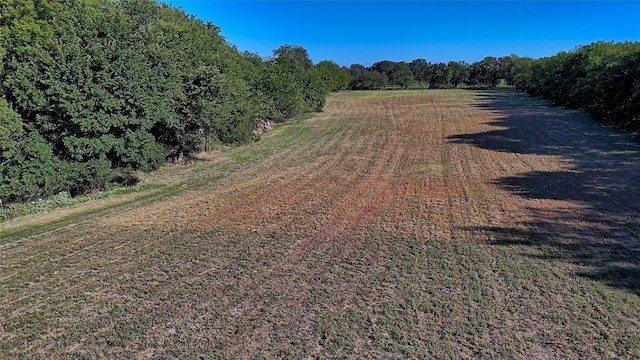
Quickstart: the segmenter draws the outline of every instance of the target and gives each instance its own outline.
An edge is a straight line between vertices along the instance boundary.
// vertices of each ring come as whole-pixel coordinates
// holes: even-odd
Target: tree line
[[[456,88],[462,86],[486,86],[495,87],[502,77],[503,64],[508,58],[499,58],[488,56],[482,60],[472,64],[462,61],[451,61],[447,63],[431,63],[424,59],[416,59],[408,63],[403,61],[397,62],[386,60],[377,62],[369,67],[358,64],[352,64],[349,69],[350,73],[349,89],[358,90],[366,90],[386,88],[401,88],[416,87],[437,89],[450,88]]]
[[[506,81],[517,89],[531,95],[549,100],[553,105],[571,108],[582,108],[599,120],[633,130],[640,129],[640,42],[601,42],[603,41],[577,47],[570,52],[561,52],[553,56],[534,59],[512,55],[505,62],[503,73]]]
[[[150,0],[4,0],[0,8],[0,200],[11,201],[41,197],[64,191],[77,194],[104,187],[116,180],[128,182],[134,170],[154,170],[164,162],[167,154],[209,149],[213,143],[230,143],[254,141],[253,130],[258,122],[269,120],[278,121],[301,113],[321,110],[327,92],[347,87],[348,73],[330,60],[313,65],[304,47],[285,44],[274,51],[273,57],[263,58],[251,53],[242,53],[220,35],[220,29],[212,23],[206,23],[180,9]]]
[[[174,7],[151,0],[0,0],[0,199],[5,201],[27,200],[66,191],[74,195],[105,187],[115,181],[126,183],[133,180],[132,171],[156,169],[171,156],[209,149],[215,144],[255,141],[254,128],[263,121],[280,121],[301,113],[321,111],[327,93],[343,89],[420,88],[454,88],[462,86],[495,86],[501,81],[531,95],[548,99],[555,105],[573,108],[582,107],[600,119],[634,129],[640,128],[640,43],[599,42],[547,57],[535,59],[513,55],[498,58],[490,56],[471,64],[461,61],[434,64],[420,58],[409,62],[379,61],[368,67],[358,64],[342,67],[328,60],[313,64],[306,50],[298,45],[282,45],[266,58],[239,50],[220,35],[220,28]]]
[[[640,42],[608,42],[600,41],[589,45],[579,46],[571,51],[564,51],[552,56],[536,59],[511,55],[497,58],[490,56],[472,64],[464,62],[430,63],[424,59],[416,59],[410,62],[379,61],[368,67],[358,64],[350,65],[349,89],[371,89],[421,87],[425,88],[453,88],[463,86],[484,86],[495,87],[500,81],[530,95],[547,99],[554,105],[570,108],[582,108],[599,120],[634,130],[640,129]]]

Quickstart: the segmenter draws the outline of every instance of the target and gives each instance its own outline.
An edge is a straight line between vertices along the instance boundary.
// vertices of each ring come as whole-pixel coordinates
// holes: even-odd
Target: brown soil
[[[179,195],[128,205],[27,237],[7,239],[0,243],[0,312],[5,324],[0,330],[1,354],[27,354],[33,357],[107,357],[316,358],[408,358],[455,353],[461,357],[491,356],[525,358],[575,358],[602,355],[585,342],[596,335],[583,335],[575,344],[566,333],[558,345],[545,344],[567,328],[531,309],[561,307],[572,297],[564,292],[536,292],[501,274],[501,257],[520,256],[523,264],[552,263],[551,275],[583,287],[593,282],[637,301],[640,216],[640,149],[620,134],[603,127],[578,112],[552,108],[510,92],[430,91],[393,93],[342,93],[329,96],[324,112],[299,124],[291,124],[268,131],[254,149],[276,149],[251,165],[233,160],[234,149],[216,153],[215,157],[183,167],[171,167],[145,180],[180,187],[181,181],[199,179],[197,186],[185,184]],[[383,305],[414,289],[423,301],[427,288],[416,288],[441,259],[425,253],[436,243],[470,244],[486,258],[487,271],[479,271],[495,307],[503,309],[480,336],[458,337],[449,350],[435,343],[431,354],[393,337],[390,328],[380,325],[388,318]],[[416,311],[416,331],[405,335],[426,343],[441,329],[465,318],[432,317],[427,311]],[[122,199],[116,198],[1,224],[3,231],[50,220]],[[343,345],[339,335],[323,329],[323,323],[344,330],[336,314],[365,313],[366,320],[354,317],[349,324],[362,324]],[[401,273],[403,279],[372,282],[402,265],[397,250],[416,245],[404,252],[421,273]],[[401,345],[396,350],[377,344],[374,335],[389,336]],[[632,335],[638,335],[638,319],[628,325]],[[445,282],[435,287],[442,293],[449,291]],[[403,354],[401,349],[415,349],[415,354]]]

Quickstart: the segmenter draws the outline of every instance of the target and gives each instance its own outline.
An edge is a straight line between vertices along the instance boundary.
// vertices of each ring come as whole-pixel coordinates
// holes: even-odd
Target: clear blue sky
[[[263,57],[271,56],[273,50],[284,44],[302,45],[307,50],[314,63],[324,60],[332,60],[345,67],[357,63],[368,66],[380,60],[407,61],[422,57],[431,62],[465,61],[472,63],[488,56],[502,56],[512,54],[537,58],[571,50],[578,45],[586,45],[599,40],[610,41],[640,41],[640,1],[376,1],[226,1],[204,0],[165,0],[171,5],[182,8],[188,13],[221,27],[221,34],[240,50],[258,54]]]

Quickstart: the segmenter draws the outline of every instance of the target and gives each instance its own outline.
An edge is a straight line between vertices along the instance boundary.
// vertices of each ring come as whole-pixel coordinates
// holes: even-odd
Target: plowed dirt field
[[[357,359],[457,358],[566,359],[640,358],[640,147],[615,130],[602,126],[580,112],[548,107],[544,102],[508,91],[429,90],[415,91],[344,92],[330,95],[322,113],[277,126],[255,144],[217,150],[186,166],[168,166],[146,177],[145,183],[158,185],[154,188],[0,223],[0,358],[57,359],[76,358]]]

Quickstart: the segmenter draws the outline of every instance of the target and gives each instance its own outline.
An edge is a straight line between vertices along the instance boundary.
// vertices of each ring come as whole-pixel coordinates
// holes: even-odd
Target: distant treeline
[[[374,63],[371,67],[366,67],[360,64],[354,64],[350,66],[350,74],[349,89],[358,90],[366,90],[386,88],[400,88],[419,87],[437,89],[458,87],[463,85],[490,86],[496,86],[499,80],[502,58],[487,57],[481,61],[471,64],[462,61],[445,63],[430,63],[424,59],[416,59],[409,63],[405,62],[395,62],[386,60]]]
[[[213,143],[236,143],[256,140],[253,129],[266,120],[279,121],[302,113],[322,110],[327,92],[348,89],[406,88],[410,87],[447,88],[466,86],[496,86],[501,80],[519,90],[551,100],[556,105],[584,108],[599,118],[634,129],[640,128],[640,44],[600,42],[541,59],[522,58],[515,55],[499,58],[487,57],[477,63],[453,62],[432,64],[423,59],[406,62],[380,61],[369,67],[355,64],[346,69],[329,60],[313,64],[306,50],[298,45],[283,45],[267,58],[238,50],[221,36],[219,28],[171,6],[151,0],[16,0],[3,2],[0,8],[0,198],[6,202],[42,197],[68,190],[72,195],[102,188],[115,181],[131,182],[133,170],[154,170],[169,158],[209,149]]]
[[[346,88],[349,71],[328,60],[313,65],[305,49],[299,46],[284,45],[275,51],[272,58],[264,59],[254,54],[241,53],[221,36],[218,27],[186,14],[183,10],[149,0],[16,0],[2,2],[0,9],[0,198],[6,202],[41,197],[63,191],[75,194],[103,187],[115,180],[129,181],[133,170],[153,170],[164,162],[166,157],[210,147],[211,143],[230,143],[251,141],[256,123],[269,120],[278,121],[300,113],[320,110],[324,106],[326,92]]]
[[[502,79],[506,85],[513,86],[520,91],[549,100],[555,105],[571,108],[583,108],[598,119],[631,129],[640,129],[640,42],[615,43],[611,42],[597,42],[566,52],[561,52],[553,56],[535,59],[513,55],[497,58],[490,56],[472,64],[464,62],[430,63],[423,59],[416,59],[409,63],[405,62],[379,61],[368,67],[358,64],[351,65],[349,89],[406,88],[410,87],[449,88],[463,86],[497,86]]]

